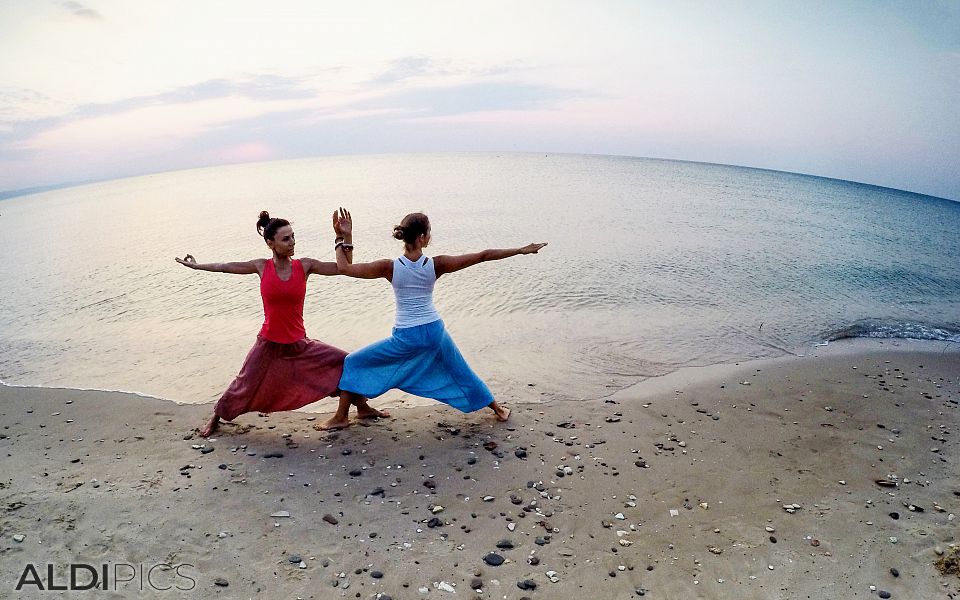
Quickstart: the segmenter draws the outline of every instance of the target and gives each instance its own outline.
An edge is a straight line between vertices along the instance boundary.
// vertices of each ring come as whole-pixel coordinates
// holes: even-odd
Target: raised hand
[[[339,228],[338,235],[352,235],[352,218],[350,212],[341,207],[339,210],[334,212],[334,219],[336,223],[335,229]]]
[[[549,244],[547,243],[532,243],[520,248],[520,254],[536,254],[539,250]]]

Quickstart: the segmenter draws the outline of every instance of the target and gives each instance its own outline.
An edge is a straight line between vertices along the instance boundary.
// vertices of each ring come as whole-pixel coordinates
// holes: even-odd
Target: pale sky
[[[853,180],[960,200],[960,0],[718,1],[492,1],[154,0],[0,0],[0,190],[104,179],[217,164],[344,154],[463,151],[521,151],[629,155],[744,165]]]

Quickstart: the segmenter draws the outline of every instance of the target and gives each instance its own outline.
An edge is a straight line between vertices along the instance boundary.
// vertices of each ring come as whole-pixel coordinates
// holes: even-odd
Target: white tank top
[[[432,302],[432,293],[436,281],[436,277],[433,259],[425,256],[414,262],[402,256],[394,260],[393,268],[392,283],[396,301],[396,328],[409,328],[437,321],[440,317]]]

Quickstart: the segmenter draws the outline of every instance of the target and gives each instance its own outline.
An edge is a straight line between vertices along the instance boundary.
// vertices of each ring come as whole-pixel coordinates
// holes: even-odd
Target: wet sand
[[[959,529],[953,515],[960,513],[957,430],[960,423],[960,352],[908,349],[843,349],[809,356],[680,371],[606,397],[574,402],[513,403],[510,423],[496,423],[488,410],[466,416],[443,406],[394,410],[394,418],[325,434],[311,428],[326,416],[299,412],[243,416],[208,440],[195,435],[211,406],[184,405],[118,393],[0,387],[0,597],[78,597],[79,591],[38,591],[35,583],[13,590],[30,563],[48,586],[47,565],[52,563],[55,586],[68,583],[70,564],[84,563],[109,572],[107,591],[88,592],[92,597],[347,598],[784,598],[958,598],[960,578],[936,570],[937,550],[950,554]],[[85,570],[78,583],[92,580]]]

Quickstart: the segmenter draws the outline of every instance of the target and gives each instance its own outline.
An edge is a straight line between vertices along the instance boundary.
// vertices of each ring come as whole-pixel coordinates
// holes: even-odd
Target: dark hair
[[[421,235],[427,233],[430,228],[430,223],[428,217],[422,213],[412,213],[405,216],[400,225],[394,226],[393,235],[395,239],[402,240],[407,244],[413,244],[416,239]]]
[[[266,240],[273,240],[276,232],[279,228],[290,225],[288,220],[280,218],[271,218],[267,211],[262,211],[259,216],[256,226],[258,233]]]

